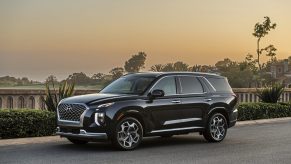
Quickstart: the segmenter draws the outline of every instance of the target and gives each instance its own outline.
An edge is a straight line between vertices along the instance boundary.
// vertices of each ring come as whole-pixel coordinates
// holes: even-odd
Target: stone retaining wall
[[[20,108],[41,109],[45,109],[45,104],[43,100],[45,96],[45,90],[21,89],[0,89],[0,109],[3,108],[8,108],[15,109]],[[233,90],[236,94],[238,96],[239,102],[257,102],[260,100],[259,99],[256,95],[256,88],[234,88]],[[291,93],[291,88],[286,88],[284,92],[281,96],[280,102],[288,102],[290,101]],[[99,91],[97,90],[76,90],[74,95],[80,95],[92,93],[96,93]]]
[[[45,104],[43,101],[45,97],[45,90],[41,90],[21,89],[0,89],[0,108],[16,109],[20,108],[39,109],[45,109]],[[80,95],[99,92],[96,90],[76,90],[74,95]]]

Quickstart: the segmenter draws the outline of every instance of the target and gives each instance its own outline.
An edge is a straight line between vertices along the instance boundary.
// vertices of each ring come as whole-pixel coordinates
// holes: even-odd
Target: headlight
[[[99,126],[104,124],[105,122],[105,114],[103,113],[95,113],[95,123]]]
[[[112,103],[108,103],[102,104],[97,106],[97,108],[108,107],[114,104],[114,102],[110,102]]]

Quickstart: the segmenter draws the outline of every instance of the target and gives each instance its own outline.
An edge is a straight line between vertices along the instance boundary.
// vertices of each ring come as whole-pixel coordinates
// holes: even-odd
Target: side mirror
[[[162,97],[166,94],[165,93],[163,90],[155,89],[157,90],[153,90],[149,95],[150,98],[153,99],[157,97]]]

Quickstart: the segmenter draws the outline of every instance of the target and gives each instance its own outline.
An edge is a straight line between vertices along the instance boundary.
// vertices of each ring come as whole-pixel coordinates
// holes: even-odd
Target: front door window
[[[152,91],[153,90],[157,90],[155,89],[163,90],[165,92],[165,96],[169,95],[173,95],[177,94],[176,90],[176,86],[175,77],[166,77],[162,79],[153,87]]]

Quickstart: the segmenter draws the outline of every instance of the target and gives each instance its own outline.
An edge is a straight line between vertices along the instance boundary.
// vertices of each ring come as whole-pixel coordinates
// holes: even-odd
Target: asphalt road
[[[0,147],[0,164],[13,163],[32,163],[39,164],[46,163],[63,164],[86,163],[125,163],[146,163],[148,164],[163,163],[169,164],[170,163],[180,164],[185,163],[219,163],[223,164],[230,163],[260,163],[264,164],[271,163],[282,163],[291,164],[291,122],[289,122],[269,124],[259,125],[255,125],[236,127],[229,129],[228,134],[224,141],[220,143],[208,143],[198,134],[192,134],[172,137],[168,139],[156,138],[149,138],[145,139],[140,147],[133,151],[117,151],[111,147],[110,143],[92,143],[80,146],[71,144],[64,140],[57,142],[43,143],[27,145],[17,145]]]

